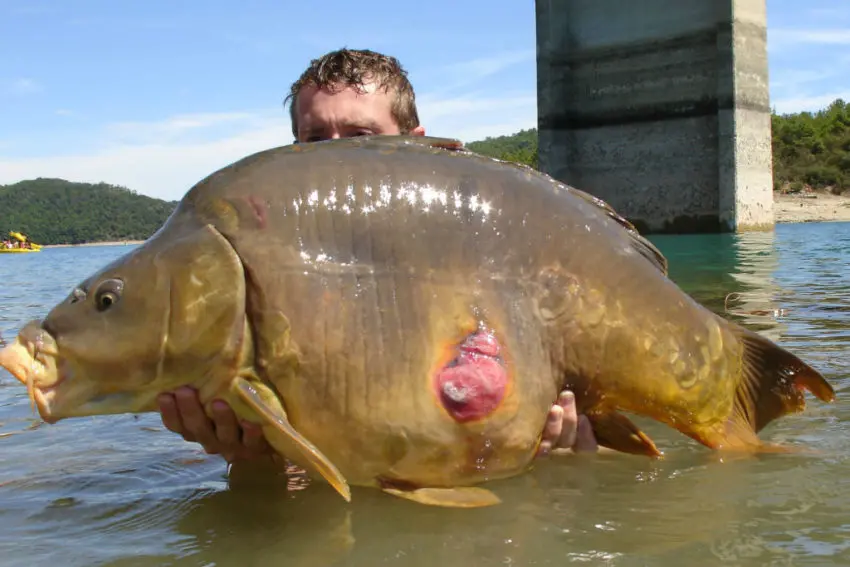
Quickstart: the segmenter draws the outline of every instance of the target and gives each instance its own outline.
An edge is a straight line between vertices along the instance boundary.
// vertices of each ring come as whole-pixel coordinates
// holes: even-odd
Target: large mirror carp
[[[622,412],[631,412],[663,422],[710,448],[754,452],[767,450],[756,434],[772,420],[805,407],[804,389],[829,402],[834,391],[819,373],[788,351],[699,305],[667,277],[665,257],[605,203],[531,169],[473,154],[447,138],[378,136],[293,145],[258,152],[216,172],[191,188],[162,228],[145,243],[82,282],[42,320],[29,322],[0,354],[0,363],[26,385],[42,419],[51,423],[70,417],[156,411],[156,395],[183,385],[195,386],[208,408],[215,397],[228,401],[241,418],[259,422],[274,449],[350,499],[350,485],[371,486],[421,503],[450,506],[484,506],[500,501],[480,483],[522,473],[531,465],[549,409],[564,387],[575,392],[578,409],[589,417],[600,444],[623,452],[659,456],[657,446]]]

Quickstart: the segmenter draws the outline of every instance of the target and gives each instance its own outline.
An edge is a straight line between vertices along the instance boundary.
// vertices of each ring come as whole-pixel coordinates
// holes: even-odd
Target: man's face
[[[296,101],[296,110],[298,129],[297,141],[303,143],[323,140],[368,135],[386,135],[401,134],[400,128],[392,115],[392,94],[382,89],[377,89],[374,84],[366,84],[362,92],[350,87],[332,92],[309,85],[302,88],[298,94]],[[425,131],[420,125],[410,133],[416,135],[424,135]]]

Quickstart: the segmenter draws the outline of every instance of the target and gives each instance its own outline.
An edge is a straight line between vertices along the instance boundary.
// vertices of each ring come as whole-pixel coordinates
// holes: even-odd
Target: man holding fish
[[[414,93],[406,72],[395,58],[370,51],[341,49],[317,58],[293,85],[286,101],[290,102],[292,133],[299,143],[367,135],[389,135],[398,134],[425,135],[425,129],[419,122]],[[269,457],[274,452],[265,439],[260,425],[239,421],[228,404],[220,400],[213,403],[213,419],[207,417],[196,391],[188,386],[158,397],[163,423],[169,430],[182,436],[186,441],[199,442],[208,454],[221,454],[228,463]],[[574,396],[570,391],[563,391],[549,412],[537,457],[547,456],[552,449],[571,449],[575,451],[597,451],[597,443],[587,417],[577,415]]]

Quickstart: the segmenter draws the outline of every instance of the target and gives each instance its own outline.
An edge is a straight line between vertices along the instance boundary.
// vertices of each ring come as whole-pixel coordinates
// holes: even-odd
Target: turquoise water
[[[0,563],[3,567],[62,566],[313,566],[328,565],[387,566],[606,565],[626,566],[735,565],[844,565],[850,563],[850,403],[845,392],[850,380],[850,223],[779,225],[775,233],[653,238],[671,262],[671,276],[698,300],[781,343],[821,370],[838,391],[838,402],[828,406],[810,398],[808,411],[772,424],[762,436],[772,441],[816,447],[818,455],[773,455],[723,461],[675,431],[644,420],[637,420],[667,453],[662,462],[619,454],[553,457],[522,477],[492,484],[505,502],[499,508],[467,511],[423,507],[357,488],[349,506],[327,487],[314,485],[304,490],[288,490],[286,476],[258,470],[234,470],[229,477],[223,461],[163,429],[157,415],[99,417],[71,420],[47,427],[33,417],[24,388],[0,369]],[[0,257],[0,334],[10,340],[25,321],[42,315],[79,281],[129,247],[50,248],[38,254]]]

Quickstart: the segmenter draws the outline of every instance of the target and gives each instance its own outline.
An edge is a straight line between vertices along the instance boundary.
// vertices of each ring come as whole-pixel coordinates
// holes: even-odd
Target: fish
[[[671,427],[711,449],[752,453],[774,450],[757,435],[770,421],[805,408],[805,390],[830,403],[835,391],[819,372],[770,340],[706,309],[669,279],[665,256],[607,203],[532,168],[480,155],[453,139],[405,135],[361,137],[282,146],[254,153],[212,173],[189,189],[165,223],[147,241],[82,281],[43,318],[29,321],[0,353],[0,364],[26,386],[36,411],[46,423],[84,416],[157,411],[156,395],[186,385],[196,388],[209,415],[214,398],[228,402],[240,418],[259,424],[274,450],[351,501],[351,486],[371,487],[420,504],[461,508],[497,505],[501,500],[485,483],[522,474],[532,468],[549,409],[563,389],[573,390],[578,410],[587,416],[600,445],[625,453],[661,458],[664,453],[626,414],[646,416]]]

